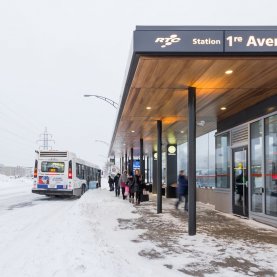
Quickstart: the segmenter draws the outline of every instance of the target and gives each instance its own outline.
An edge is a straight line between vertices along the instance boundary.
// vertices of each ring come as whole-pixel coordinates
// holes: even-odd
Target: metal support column
[[[141,137],[140,142],[140,168],[142,180],[143,184],[145,180],[145,170],[144,166],[143,153],[144,152],[143,149],[143,140]]]
[[[125,166],[124,170],[127,171],[128,163],[127,157],[127,153],[125,153]]]
[[[146,156],[146,166],[147,168],[146,173],[146,177],[147,183],[150,183],[149,177],[150,173],[149,168],[149,156]]]
[[[131,154],[130,167],[130,175],[133,175],[133,148],[131,148]]]
[[[188,223],[188,232],[190,236],[195,235],[196,233],[196,87],[189,87],[188,90],[188,158],[187,156],[188,164],[188,209],[189,213],[188,218],[189,216]]]
[[[162,213],[162,122],[163,121],[159,120],[157,122],[157,213]]]

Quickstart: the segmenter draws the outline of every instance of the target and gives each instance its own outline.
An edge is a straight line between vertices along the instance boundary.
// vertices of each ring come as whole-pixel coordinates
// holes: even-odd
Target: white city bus
[[[81,196],[88,189],[91,182],[95,182],[98,188],[101,184],[101,171],[99,167],[76,157],[74,153],[66,151],[54,151],[36,151],[37,155],[37,159],[35,160],[34,177],[34,182],[32,192],[48,196],[56,195],[73,196]]]

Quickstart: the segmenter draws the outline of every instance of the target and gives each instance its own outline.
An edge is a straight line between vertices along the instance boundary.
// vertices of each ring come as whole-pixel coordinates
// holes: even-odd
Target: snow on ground
[[[142,203],[141,207],[133,207],[129,202],[115,197],[113,192],[107,191],[105,179],[101,189],[88,190],[80,199],[68,199],[52,198],[31,194],[32,180],[24,179],[11,179],[0,176],[0,277],[7,277],[45,277],[55,276],[59,277],[100,276],[120,277],[155,276],[163,277],[172,276],[233,276],[275,276],[277,252],[276,245],[269,243],[251,243],[240,238],[231,242],[229,238],[208,234],[203,227],[195,237],[189,237],[186,233],[186,216],[183,211],[172,211],[172,202],[166,202],[164,206],[164,213],[160,215],[155,214],[155,207],[153,202]],[[211,222],[211,228],[217,228],[216,224]]]
[[[157,263],[152,263],[137,254],[141,247],[131,242],[143,231],[139,230],[117,230],[118,218],[134,218],[138,216],[132,213],[135,209],[126,201],[119,201],[110,191],[98,189],[89,191],[79,199],[59,199],[40,196],[33,198],[29,192],[30,204],[26,204],[26,195],[22,193],[25,204],[21,206],[19,201],[17,206],[13,203],[11,207],[2,204],[0,220],[0,277],[23,276],[48,276],[129,276],[152,275],[169,276],[171,270],[162,268]],[[17,195],[24,191],[31,189],[31,182],[9,180],[5,181],[1,180],[1,187],[9,186],[11,192],[21,191]],[[7,200],[11,204],[11,199],[6,196]]]
[[[32,185],[33,182],[31,178],[20,178],[10,177],[3,175],[0,174],[0,214],[1,216],[1,212],[8,208],[12,209],[14,204],[15,206],[20,205],[24,205],[24,202],[26,205],[30,204],[30,201],[34,199],[38,198],[38,196],[31,193]]]

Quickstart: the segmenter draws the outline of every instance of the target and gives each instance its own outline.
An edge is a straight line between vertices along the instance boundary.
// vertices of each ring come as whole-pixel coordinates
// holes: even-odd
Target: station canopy
[[[139,155],[140,138],[144,139],[144,152],[149,155],[156,151],[157,129],[157,120],[162,120],[163,128],[162,138],[164,147],[168,144],[181,144],[187,141],[187,103],[188,87],[196,87],[196,111],[197,137],[217,129],[217,124],[241,112],[254,105],[271,98],[276,100],[277,92],[277,27],[270,27],[137,27],[134,32],[133,47],[129,63],[125,86],[118,113],[110,149],[110,155],[122,156],[132,148],[134,149],[134,155]],[[272,111],[276,109],[277,103],[272,102]]]

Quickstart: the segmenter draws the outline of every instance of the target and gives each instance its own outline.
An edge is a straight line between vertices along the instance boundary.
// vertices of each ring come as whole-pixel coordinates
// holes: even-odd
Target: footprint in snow
[[[82,265],[78,265],[76,268],[76,272],[77,271],[85,272],[86,268],[86,266],[85,266],[81,264]]]

